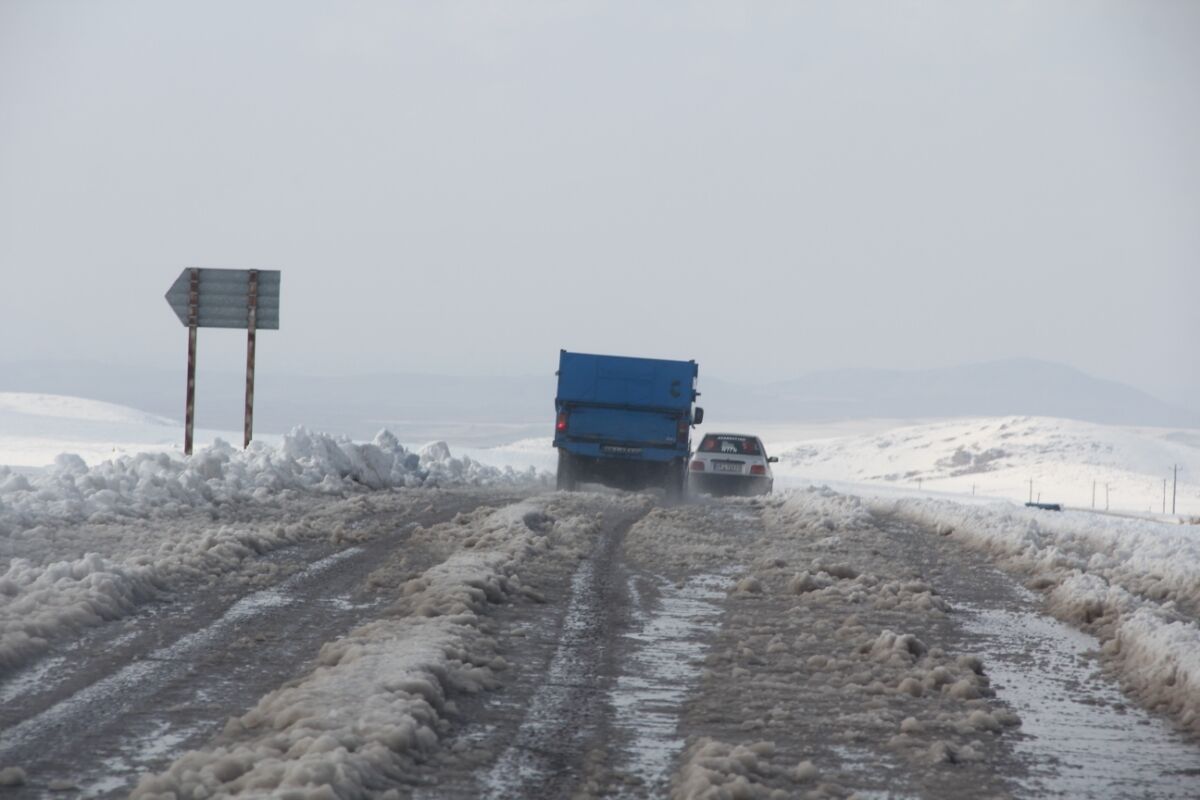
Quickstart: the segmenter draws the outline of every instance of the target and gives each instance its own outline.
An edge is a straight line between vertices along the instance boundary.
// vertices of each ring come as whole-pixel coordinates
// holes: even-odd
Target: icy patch
[[[880,754],[861,747],[843,744],[831,746],[832,752],[839,757],[841,767],[852,775],[856,774],[875,776],[884,768],[893,768],[889,760],[882,764]],[[903,794],[890,790],[856,789],[853,796],[862,800],[920,800],[918,795]]]
[[[297,584],[347,558],[362,552],[361,548],[350,548],[314,563],[290,578],[278,588],[256,592],[237,601],[212,625],[182,637],[170,645],[156,650],[143,661],[132,663],[102,680],[87,687],[49,708],[0,734],[0,762],[5,751],[34,734],[63,723],[79,714],[82,709],[89,708],[96,714],[109,713],[112,700],[126,694],[129,687],[161,685],[187,669],[195,653],[216,641],[227,627],[238,624],[267,608],[285,606],[295,601],[288,590],[294,589]]]
[[[1035,797],[1051,794],[1075,797],[1100,796],[1112,798],[1195,798],[1200,767],[1200,751],[1161,719],[1128,705],[1118,688],[1096,674],[1095,662],[1084,655],[1099,648],[1098,640],[1056,620],[1035,613],[979,609],[963,606],[968,628],[991,639],[987,669],[999,697],[1013,707],[1021,717],[1025,738],[1015,741],[1015,749],[1030,762],[1032,777],[1026,786]]]
[[[356,602],[348,596],[340,596],[326,599],[322,602],[332,608],[342,611],[351,611],[367,609],[380,605],[381,600],[366,602]]]
[[[662,602],[652,612],[643,609],[634,578],[630,578],[630,593],[635,601],[637,630],[625,635],[636,646],[608,699],[615,711],[615,725],[633,736],[617,767],[643,780],[643,788],[664,794],[668,786],[673,759],[686,742],[677,732],[681,705],[700,674],[699,661],[705,648],[701,633],[722,613],[721,601],[725,598],[732,580],[729,574],[702,574],[692,577],[680,589],[664,580],[659,581]]]
[[[556,728],[556,722],[574,699],[571,687],[579,681],[579,676],[590,674],[593,666],[585,662],[584,644],[595,636],[598,621],[589,601],[596,576],[593,563],[590,558],[580,564],[572,578],[570,600],[562,626],[560,642],[551,661],[546,678],[534,696],[512,744],[506,748],[487,775],[483,777],[484,796],[489,798],[520,797],[525,786],[548,774],[549,765],[541,763],[537,756],[537,741]],[[584,731],[577,729],[575,736],[582,737]]]
[[[109,774],[97,780],[91,780],[81,793],[80,798],[93,798],[107,796],[123,789],[128,790],[139,770],[150,764],[181,751],[185,743],[202,731],[198,728],[172,729],[171,723],[159,720],[150,731],[121,747],[121,756],[106,760],[105,765]]]
[[[44,684],[52,679],[67,664],[67,659],[61,656],[47,659],[40,663],[31,666],[7,680],[0,688],[0,705],[5,705],[33,691],[44,688]]]

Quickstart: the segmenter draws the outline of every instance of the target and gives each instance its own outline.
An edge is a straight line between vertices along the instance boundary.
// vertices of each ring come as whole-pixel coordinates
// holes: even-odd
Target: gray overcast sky
[[[559,348],[698,359],[705,373],[737,380],[770,380],[840,366],[928,367],[1019,355],[1054,359],[1200,409],[1200,2],[572,3],[0,2],[0,360],[81,359],[171,367],[182,364],[186,335],[161,296],[184,265],[283,269],[282,331],[260,335],[261,368],[314,373],[379,370],[522,374],[552,370]],[[232,331],[203,331],[201,363],[240,369],[244,338]]]

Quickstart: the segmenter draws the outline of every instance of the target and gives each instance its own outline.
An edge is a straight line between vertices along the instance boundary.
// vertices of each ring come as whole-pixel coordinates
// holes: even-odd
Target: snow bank
[[[978,506],[933,500],[906,499],[893,502],[874,502],[871,507],[880,513],[892,513],[941,532],[955,535],[1001,556],[1012,558],[1058,582],[1068,574],[1078,571],[1095,575],[1135,595],[1157,603],[1174,602],[1194,608],[1200,607],[1200,530],[1188,526],[1070,511],[1052,513],[1016,507],[1007,503]]]
[[[155,595],[161,587],[150,568],[113,564],[93,553],[75,561],[61,561],[40,568],[23,559],[14,559],[9,569],[0,579],[0,667],[10,667],[22,663],[45,649],[50,638],[65,630],[74,630],[125,616],[140,603]]]
[[[1117,664],[1123,687],[1148,707],[1171,714],[1187,727],[1200,731],[1200,627],[1194,621],[1174,618],[1171,607],[1157,607],[1096,575],[1076,572],[1056,586],[1049,593],[1049,606],[1061,617],[1087,625],[1098,632],[1103,640],[1102,653]]]
[[[504,601],[521,589],[516,571],[527,558],[550,547],[548,537],[566,531],[585,532],[589,528],[551,517],[552,497],[509,506],[470,522],[472,548],[456,550],[449,558],[399,587],[401,598],[392,611],[400,616],[375,621],[322,648],[315,671],[297,682],[266,695],[250,712],[232,721],[212,746],[184,755],[162,774],[144,777],[132,794],[133,798],[234,797],[358,798],[380,790],[380,797],[399,797],[397,790],[381,791],[402,782],[414,764],[439,746],[456,693],[473,693],[494,685],[496,671],[505,668],[494,641],[480,631],[481,615],[489,604]]]
[[[305,522],[254,526],[198,526],[183,516],[234,502],[275,503],[284,493],[338,497],[374,489],[411,486],[506,485],[537,481],[534,474],[495,469],[468,459],[453,458],[445,444],[430,445],[419,453],[408,452],[386,430],[366,445],[295,429],[278,448],[256,444],[243,453],[221,442],[185,460],[158,453],[126,457],[90,468],[77,456],[61,455],[52,471],[31,479],[0,468],[0,554],[9,556],[7,570],[0,574],[0,669],[17,667],[47,648],[52,639],[130,614],[138,606],[182,580],[226,573],[249,558],[316,534]]]
[[[893,514],[997,555],[1033,575],[1030,585],[1048,591],[1048,606],[1057,616],[1094,632],[1103,642],[1103,654],[1120,675],[1124,688],[1149,707],[1171,712],[1181,723],[1200,733],[1200,558],[1200,531],[1171,524],[1074,512],[1046,513],[1001,504],[970,506],[934,500],[907,499],[873,504],[875,512]]]
[[[520,472],[487,466],[467,458],[454,458],[442,442],[415,453],[406,450],[389,431],[381,431],[371,443],[362,444],[296,427],[278,447],[256,442],[243,452],[222,441],[185,459],[161,453],[125,456],[89,468],[79,456],[65,454],[58,457],[53,468],[31,479],[0,466],[0,536],[47,522],[107,521],[124,517],[146,517],[154,512],[175,513],[184,509],[260,499],[285,490],[319,494],[339,494],[366,489],[460,485],[506,485],[536,481],[534,470]]]
[[[365,790],[382,788],[403,773],[406,761],[436,748],[448,689],[477,691],[491,682],[487,658],[480,659],[469,617],[445,617],[426,620],[385,621],[366,626],[322,650],[319,668],[300,684],[267,694],[250,712],[226,725],[226,744],[186,754],[161,775],[143,778],[130,796],[137,798],[161,798],[227,796],[271,796],[286,792],[289,797],[362,797]]]

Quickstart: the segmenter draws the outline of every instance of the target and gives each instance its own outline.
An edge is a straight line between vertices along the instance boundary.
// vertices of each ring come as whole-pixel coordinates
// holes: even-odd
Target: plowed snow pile
[[[53,638],[129,614],[137,606],[185,578],[199,579],[224,573],[249,558],[305,538],[329,534],[316,525],[320,512],[300,518],[318,499],[327,502],[376,490],[403,487],[510,486],[537,484],[536,474],[502,470],[452,456],[444,444],[432,445],[419,453],[409,452],[386,430],[368,445],[296,429],[277,448],[256,443],[243,452],[221,442],[185,460],[163,454],[139,454],[88,467],[78,456],[63,455],[54,468],[31,479],[0,466],[0,557],[8,561],[0,579],[0,669],[17,666],[45,649]],[[277,518],[274,524],[214,524],[218,518],[243,519],[267,512]]]
[[[484,486],[531,482],[537,478],[532,470],[497,469],[466,458],[453,458],[444,442],[431,445],[418,453],[406,450],[389,431],[381,431],[372,443],[358,444],[344,438],[312,433],[297,427],[277,448],[255,441],[243,452],[222,441],[183,459],[162,453],[125,456],[89,468],[79,456],[61,454],[50,471],[30,478],[0,466],[0,537],[44,523],[109,521],[129,517],[170,516],[185,510],[267,499],[280,492],[336,495],[366,489],[442,486],[466,484]]]
[[[891,513],[991,553],[1008,565],[1031,576],[1030,587],[1047,591],[1050,610],[1063,619],[1086,628],[1101,639],[1107,663],[1116,670],[1125,688],[1148,707],[1171,713],[1184,725],[1200,733],[1200,528],[1147,521],[1107,517],[1081,512],[1045,513],[1007,505],[968,506],[942,501],[906,499],[892,502],[874,501],[872,508],[878,513]]]
[[[520,580],[521,567],[543,552],[565,559],[577,559],[597,528],[592,516],[574,505],[587,503],[551,497],[527,501],[492,512],[476,512],[451,523],[415,532],[425,550],[442,548],[449,557],[408,580],[402,579],[409,566],[404,560],[380,568],[371,583],[397,594],[387,615],[322,648],[316,670],[298,682],[268,694],[250,712],[230,722],[212,746],[184,755],[160,775],[144,777],[133,794],[134,798],[253,797],[275,796],[300,798],[361,797],[410,777],[415,763],[437,748],[454,712],[454,694],[478,692],[495,684],[497,672],[507,667],[484,628],[486,607],[529,591]],[[377,796],[400,797],[394,788]]]

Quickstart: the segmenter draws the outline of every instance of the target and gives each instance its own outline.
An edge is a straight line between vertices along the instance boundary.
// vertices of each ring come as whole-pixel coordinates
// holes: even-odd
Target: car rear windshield
[[[705,436],[700,445],[700,452],[740,455],[748,455],[757,456],[763,454],[758,439],[751,437],[709,434]]]

